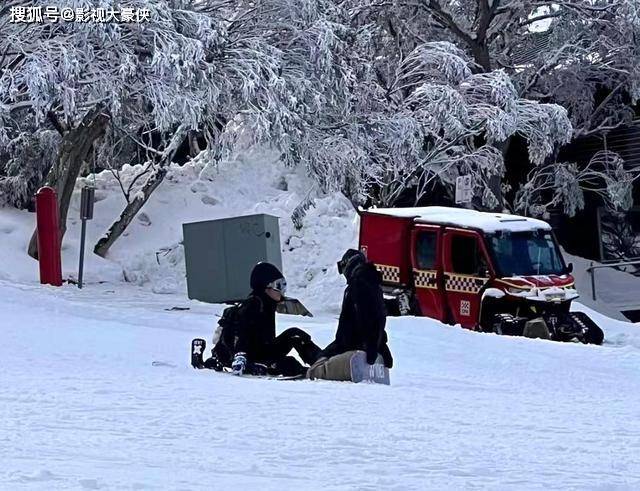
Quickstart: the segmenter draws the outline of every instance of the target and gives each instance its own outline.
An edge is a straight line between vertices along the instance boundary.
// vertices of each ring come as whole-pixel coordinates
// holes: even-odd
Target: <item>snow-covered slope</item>
[[[322,489],[569,489],[632,490],[640,488],[640,343],[630,324],[619,323],[635,341],[621,346],[589,346],[480,334],[441,325],[428,319],[398,318],[389,320],[390,345],[396,360],[391,387],[333,382],[249,380],[207,371],[195,371],[188,366],[188,348],[191,337],[210,334],[217,307],[189,301],[178,295],[154,295],[145,288],[124,285],[116,291],[104,284],[80,291],[68,285],[59,289],[12,285],[0,280],[2,399],[0,406],[0,489]],[[332,338],[336,317],[324,315],[310,320],[279,315],[279,328],[299,324],[322,346]],[[188,311],[164,311],[175,305],[192,308]]]
[[[284,272],[292,295],[300,297],[311,309],[337,310],[341,296],[339,290],[343,283],[335,272],[335,264],[346,248],[357,245],[357,213],[345,197],[339,194],[321,195],[302,171],[284,167],[273,152],[262,151],[241,155],[236,159],[223,162],[218,168],[212,168],[206,152],[187,165],[172,167],[164,181],[125,233],[112,248],[106,261],[90,253],[94,245],[123,210],[125,202],[118,182],[110,172],[104,172],[95,177],[96,199],[94,218],[87,226],[88,263],[85,269],[85,280],[89,285],[102,281],[117,283],[124,281],[143,286],[157,293],[186,293],[184,255],[182,245],[182,223],[257,213],[268,213],[279,217]],[[0,208],[0,250],[12,267],[0,268],[0,278],[29,283],[38,282],[37,263],[24,255],[35,221],[35,214]],[[77,277],[80,225],[79,216],[80,182],[71,202],[67,232],[63,245],[63,270],[65,277]],[[291,219],[292,211],[309,196],[314,198],[314,205],[308,210],[302,230],[296,230]],[[127,167],[121,173],[125,187],[141,168]]]

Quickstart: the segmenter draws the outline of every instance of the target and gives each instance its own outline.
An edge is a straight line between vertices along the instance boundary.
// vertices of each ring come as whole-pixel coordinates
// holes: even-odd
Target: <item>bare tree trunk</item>
[[[94,143],[104,136],[110,117],[103,105],[99,105],[87,113],[80,124],[75,128],[65,133],[62,140],[56,164],[50,170],[46,180],[46,185],[54,188],[58,196],[58,205],[60,224],[60,241],[66,232],[66,220],[71,199],[75,184],[83,166],[90,158]],[[31,237],[27,253],[36,260],[38,258],[37,243],[37,229]]]
[[[167,173],[167,167],[160,167],[158,170],[151,174],[140,191],[126,206],[117,221],[113,223],[105,235],[96,244],[94,248],[94,253],[104,258],[110,248],[123,233],[136,215],[144,205],[155,190],[163,181]]]
[[[196,157],[201,151],[198,141],[197,134],[195,131],[189,131],[188,134],[188,138],[190,153],[190,157]]]
[[[175,132],[166,148],[162,153],[162,157],[157,170],[150,175],[140,191],[135,196],[126,206],[117,221],[113,223],[107,232],[96,244],[94,248],[94,253],[102,257],[105,257],[110,248],[123,233],[136,215],[148,200],[151,195],[163,181],[168,171],[168,168],[178,148],[184,140],[186,132],[186,127],[182,124]]]

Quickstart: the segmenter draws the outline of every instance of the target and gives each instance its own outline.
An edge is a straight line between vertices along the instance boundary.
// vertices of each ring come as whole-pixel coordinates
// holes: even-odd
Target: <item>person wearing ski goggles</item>
[[[213,356],[203,364],[205,368],[212,368],[217,370],[230,369],[235,375],[276,375],[295,376],[305,374],[308,369],[288,353],[293,349],[296,350],[303,361],[309,365],[317,359],[320,348],[312,342],[310,335],[296,327],[288,328],[276,337],[276,315],[277,304],[285,300],[287,285],[284,276],[274,264],[260,261],[252,270],[250,278],[251,294],[239,304],[225,310],[219,324],[222,328],[213,350]]]
[[[266,285],[266,289],[267,293],[274,301],[279,302],[283,300],[286,293],[286,289],[287,285],[286,281],[284,277],[282,277],[270,282]]]

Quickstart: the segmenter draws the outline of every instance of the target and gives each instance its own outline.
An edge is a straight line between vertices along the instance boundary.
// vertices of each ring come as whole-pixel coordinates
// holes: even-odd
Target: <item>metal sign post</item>
[[[81,189],[81,197],[80,216],[82,224],[81,229],[80,257],[79,260],[78,287],[81,289],[83,284],[83,277],[84,255],[86,232],[86,221],[93,219],[93,214],[95,190],[93,187],[86,186]]]

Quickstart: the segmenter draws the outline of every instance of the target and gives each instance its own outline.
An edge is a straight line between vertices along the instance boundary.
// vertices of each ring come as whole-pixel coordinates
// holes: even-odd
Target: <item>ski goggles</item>
[[[283,296],[286,292],[286,281],[283,277],[279,279],[275,280],[266,285],[266,288],[272,289],[277,291],[281,293]]]

